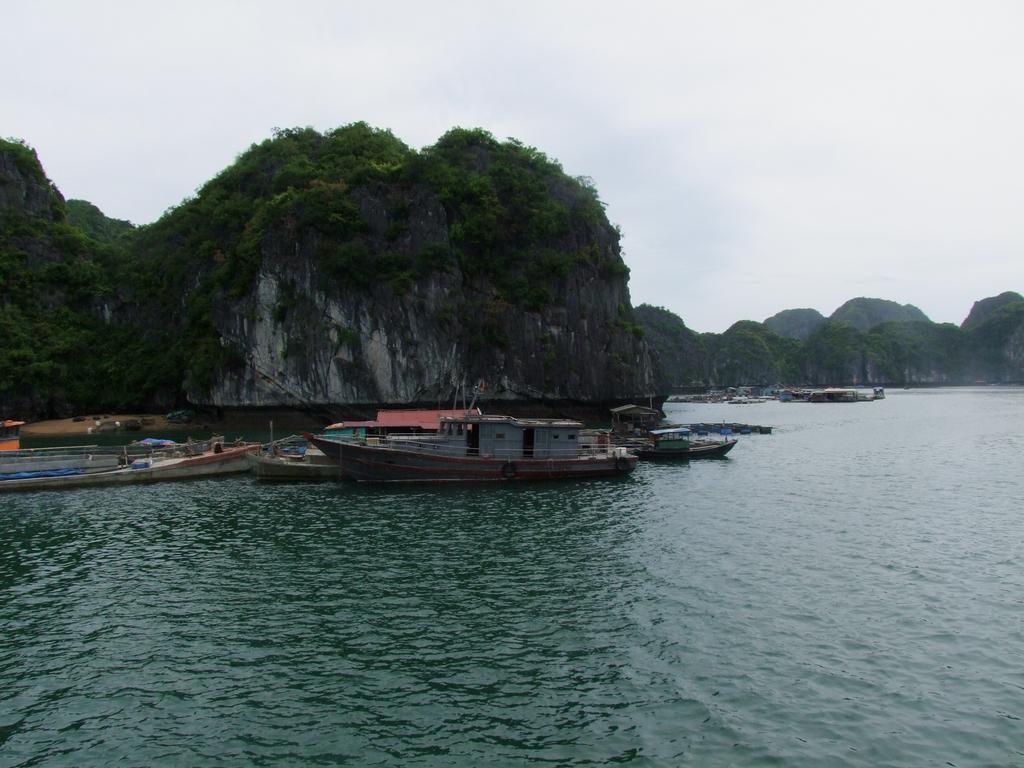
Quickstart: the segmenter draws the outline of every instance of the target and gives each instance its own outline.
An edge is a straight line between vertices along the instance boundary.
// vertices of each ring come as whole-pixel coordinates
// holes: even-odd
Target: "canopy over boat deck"
[[[663,415],[658,410],[633,404],[628,404],[611,409],[612,417],[612,432],[623,434],[638,431],[646,431],[661,421]]]

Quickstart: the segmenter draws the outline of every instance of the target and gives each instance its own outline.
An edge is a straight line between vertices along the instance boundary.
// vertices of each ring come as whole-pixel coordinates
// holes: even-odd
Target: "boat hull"
[[[258,480],[281,481],[308,480],[340,480],[344,476],[340,465],[333,461],[321,463],[311,461],[304,459],[292,459],[253,453],[248,455],[249,467]]]
[[[502,458],[482,456],[461,456],[350,443],[344,444],[309,436],[314,445],[338,463],[346,477],[362,482],[378,483],[399,482],[416,483],[471,482],[500,482],[597,478],[628,474],[635,468],[637,457],[627,454],[535,459],[529,458]]]
[[[127,468],[101,472],[54,477],[45,477],[5,480],[0,483],[0,491],[28,491],[58,489],[68,489],[149,483],[210,477],[245,472],[249,470],[247,454],[258,449],[256,445],[225,448],[219,452],[208,452],[198,456],[156,462],[152,467],[137,469]]]
[[[719,458],[725,456],[737,444],[736,439],[724,442],[702,445],[691,444],[688,448],[650,449],[643,449],[638,452],[639,457],[644,460],[688,460],[706,458]]]

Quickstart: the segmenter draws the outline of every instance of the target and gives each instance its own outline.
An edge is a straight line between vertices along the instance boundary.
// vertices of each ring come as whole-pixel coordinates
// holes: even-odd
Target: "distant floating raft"
[[[723,422],[719,423],[696,423],[684,425],[699,435],[716,434],[722,434],[724,435],[736,433],[741,434],[772,434],[772,426],[746,424],[738,423],[730,423]]]

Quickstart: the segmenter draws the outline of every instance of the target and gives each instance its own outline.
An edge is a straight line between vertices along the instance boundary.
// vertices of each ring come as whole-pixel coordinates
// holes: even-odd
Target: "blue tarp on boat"
[[[178,445],[175,441],[166,439],[150,438],[145,438],[134,442],[136,443],[133,444],[151,447],[170,447]]]
[[[0,474],[0,481],[36,478],[59,477],[82,474],[82,469],[69,468],[67,469],[62,469],[46,470],[27,472]]]

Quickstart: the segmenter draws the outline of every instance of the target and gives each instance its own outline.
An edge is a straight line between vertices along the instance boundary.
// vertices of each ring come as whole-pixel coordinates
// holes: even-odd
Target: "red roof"
[[[424,430],[438,431],[440,424],[440,420],[442,416],[457,417],[466,415],[466,409],[450,409],[446,410],[378,410],[377,421],[380,427],[389,428],[417,427]],[[479,409],[473,409],[477,414]]]
[[[379,410],[375,421],[345,421],[330,425],[331,429],[352,428],[357,427],[395,429],[411,429],[416,428],[427,431],[435,431],[439,429],[441,417],[460,417],[466,414],[468,410],[462,409],[430,410]],[[468,412],[479,415],[479,409],[475,408]]]

